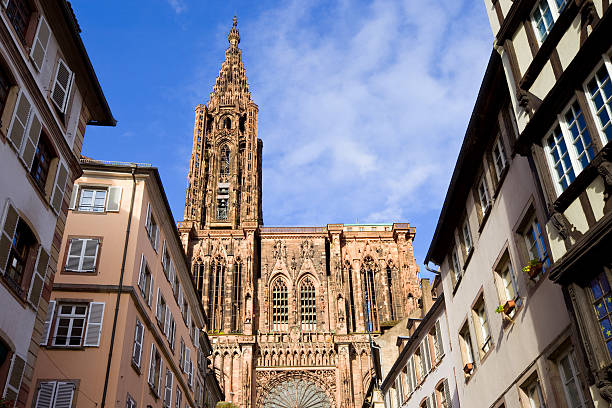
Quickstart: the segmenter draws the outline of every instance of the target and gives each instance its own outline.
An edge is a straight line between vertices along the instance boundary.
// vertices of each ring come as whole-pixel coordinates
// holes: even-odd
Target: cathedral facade
[[[184,221],[179,223],[182,242],[192,267],[192,274],[208,317],[208,329],[214,351],[210,361],[227,399],[240,407],[361,408],[373,371],[369,340],[393,325],[419,307],[417,300],[420,296],[419,274],[412,248],[415,229],[404,223],[365,225],[328,224],[322,227],[264,227],[262,213],[262,143],[257,134],[258,106],[252,102],[239,47],[240,37],[235,21],[228,37],[229,46],[209,101],[196,107],[193,146],[185,205]]]

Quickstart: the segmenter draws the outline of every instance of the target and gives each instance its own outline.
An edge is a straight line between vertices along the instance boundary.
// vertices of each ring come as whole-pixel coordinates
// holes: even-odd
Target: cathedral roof
[[[227,105],[242,105],[250,101],[250,94],[245,70],[241,58],[241,51],[238,47],[240,40],[236,17],[233,18],[233,25],[228,36],[229,47],[227,48],[225,59],[222,65],[211,95],[210,104],[214,106]]]

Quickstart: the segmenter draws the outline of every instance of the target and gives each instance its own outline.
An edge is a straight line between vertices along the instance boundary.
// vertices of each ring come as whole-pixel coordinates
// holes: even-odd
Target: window
[[[546,137],[544,145],[557,194],[561,194],[594,157],[594,145],[586,125],[585,119],[578,103],[574,101],[559,118],[559,122]]]
[[[230,150],[227,146],[223,146],[221,149],[219,167],[220,176],[223,178],[229,176],[230,172]]]
[[[474,326],[476,330],[478,344],[480,349],[480,353],[481,357],[487,353],[490,349],[491,345],[491,337],[488,323],[485,308],[485,304],[484,299],[481,294],[481,296],[474,306],[472,311],[473,315]]]
[[[286,284],[284,280],[278,277],[272,286],[272,315],[273,331],[286,331],[288,327],[288,293]]]
[[[417,385],[417,381],[414,363],[414,358],[411,356],[408,360],[407,366],[408,378],[408,383],[409,393],[413,392]]]
[[[166,320],[167,304],[161,292],[161,288],[158,287],[157,295],[156,312],[156,316],[158,324],[163,330],[166,324]]]
[[[171,261],[170,255],[166,246],[166,241],[164,241],[162,253],[162,264],[164,273],[168,280],[169,280],[170,275]]]
[[[175,408],[181,408],[182,400],[182,392],[178,385],[177,384],[176,393],[176,401]]]
[[[586,85],[587,92],[594,115],[597,119],[598,126],[604,140],[604,145],[612,139],[612,82],[610,78],[610,72],[612,72],[612,65],[606,57],[604,62]]]
[[[141,257],[140,274],[139,272],[138,286],[140,290],[141,295],[147,303],[150,308],[152,303],[152,298],[153,286],[154,280],[148,267],[147,263],[143,254]]]
[[[442,383],[441,383],[436,387],[436,391],[435,393],[438,401],[441,408],[451,408],[452,400],[450,394],[449,384],[447,379],[444,379]]]
[[[62,114],[66,112],[69,97],[74,78],[74,74],[68,67],[66,63],[60,58],[58,60],[56,73],[50,97],[52,101]]]
[[[468,220],[466,219],[463,224],[461,232],[462,237],[465,251],[466,255],[470,255],[469,254],[472,249],[472,238],[471,234]]]
[[[59,304],[55,325],[55,331],[52,342],[53,346],[69,347],[92,346],[99,346],[105,303],[92,302],[88,304]],[[45,322],[45,326],[51,323]]]
[[[375,271],[378,267],[371,257],[366,257],[363,262],[361,269],[362,285],[362,291],[365,303],[366,331],[378,331],[378,312],[376,298],[374,278]]]
[[[523,235],[527,250],[529,260],[539,260],[543,265],[542,270],[544,273],[550,264],[546,247],[539,224],[534,215],[527,225],[524,235]]]
[[[478,193],[481,210],[482,214],[486,214],[491,204],[490,196],[487,185],[485,175],[483,174],[479,182],[478,187]]]
[[[457,287],[456,286],[461,280],[461,271],[462,271],[456,249],[453,249],[452,253],[451,254],[451,273],[452,271],[451,277],[453,281],[453,286]]]
[[[502,173],[505,168],[507,163],[506,160],[506,155],[502,140],[500,135],[495,142],[492,151],[492,157],[495,170],[495,174],[498,181],[501,179]]]
[[[50,167],[51,160],[55,158],[55,156],[45,135],[41,135],[38,140],[38,144],[35,151],[31,169],[30,170],[30,174],[41,190],[44,192]]]
[[[501,263],[497,270],[501,283],[501,298],[506,301],[518,299],[518,287],[515,274],[511,263],[506,254],[506,259]]]
[[[562,382],[567,403],[569,408],[582,408],[586,406],[582,391],[579,375],[578,366],[577,366],[572,352],[567,352],[558,360],[557,364],[560,374],[560,378]]]
[[[300,289],[300,316],[301,326],[303,331],[315,331],[317,322],[316,305],[316,294],[315,287],[312,281],[308,276],[301,282]]]
[[[0,114],[4,113],[4,110],[10,89],[13,85],[13,82],[10,75],[8,73],[6,68],[4,64],[0,64]]]
[[[163,399],[163,407],[166,408],[170,408],[171,404],[172,397],[173,375],[171,370],[167,368],[166,371],[165,381],[165,385]]]
[[[75,384],[71,382],[53,381],[39,382],[35,408],[42,408],[48,407],[59,408],[63,408],[72,407],[75,389]]]
[[[159,227],[151,211],[151,207],[150,202],[147,206],[147,211],[146,215],[145,228],[147,232],[150,241],[154,249],[157,251],[157,249],[159,238]]]
[[[19,218],[11,240],[7,244],[10,248],[4,277],[11,288],[21,297],[24,293],[25,279],[27,273],[28,260],[37,243],[34,235],[25,222]],[[6,228],[11,228],[6,222],[5,225],[5,233],[7,233]]]
[[[228,216],[228,199],[226,198],[219,198],[217,201],[217,219],[222,220],[227,220]]]
[[[148,378],[148,382],[150,386],[156,395],[159,396],[160,389],[161,385],[162,367],[161,356],[154,343],[151,346],[151,356],[150,361]]]
[[[169,312],[169,325],[168,334],[167,338],[170,345],[173,351],[174,351],[175,344],[176,324],[176,323],[172,315]]]
[[[421,374],[424,378],[431,370],[432,366],[431,361],[431,357],[428,337],[426,335],[419,347],[419,353],[421,365]]]
[[[545,408],[546,406],[543,394],[539,383],[539,379],[536,377],[527,384],[522,387],[523,391],[526,396],[526,398],[529,408]]]
[[[73,238],[69,240],[68,245],[67,258],[65,268],[66,271],[79,272],[95,272],[97,257],[100,244],[98,239]]]
[[[537,3],[535,8],[531,15],[532,22],[536,31],[538,34],[538,38],[541,44],[546,39],[559,15],[563,10],[568,0],[539,0]]]
[[[395,320],[396,318],[394,310],[393,300],[392,269],[390,265],[389,264],[386,268],[386,278],[387,292],[389,312],[389,316],[391,320]]]
[[[589,283],[595,315],[598,319],[603,338],[607,346],[610,355],[612,358],[612,295],[608,278],[604,272],[602,272],[594,279]]]
[[[182,370],[184,370],[185,355],[185,344],[183,339],[181,338],[180,342],[179,357],[179,368]]]
[[[28,0],[9,0],[6,5],[6,14],[21,41],[25,43],[25,38],[31,16],[33,11],[31,4]]]
[[[431,330],[430,335],[432,337],[433,341],[434,348],[435,358],[436,363],[440,361],[445,354],[443,342],[441,331],[441,325],[440,320],[437,320],[435,324],[433,329]]]
[[[468,323],[466,322],[459,333],[460,337],[460,345],[462,357],[464,365],[464,371],[466,375],[471,374],[475,365],[475,361],[473,351],[473,345],[471,335],[469,329]]]
[[[232,287],[232,331],[237,332],[241,331],[242,318],[241,317],[242,295],[242,264],[239,258],[234,262],[234,268],[232,280],[233,280]]]
[[[134,343],[133,348],[132,360],[134,364],[138,367],[140,367],[141,361],[142,352],[144,336],[144,326],[138,319],[136,322]]]
[[[100,189],[82,188],[81,191],[78,207],[78,211],[100,212],[104,212],[106,207],[106,203],[107,189]]]

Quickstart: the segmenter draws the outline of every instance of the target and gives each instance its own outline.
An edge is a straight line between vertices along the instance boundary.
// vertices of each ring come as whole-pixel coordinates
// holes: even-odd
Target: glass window
[[[69,240],[69,244],[65,268],[66,271],[81,272],[91,272],[95,271],[97,257],[99,245],[99,239],[86,239],[74,238]]]
[[[484,353],[488,352],[490,348],[491,338],[488,324],[485,311],[484,302],[483,302],[476,308],[477,319],[478,325],[480,329],[482,341],[481,349]]]
[[[486,182],[485,176],[483,175],[480,180],[478,187],[478,192],[480,203],[481,209],[483,216],[489,208],[490,204],[490,198],[489,193]]]
[[[315,287],[311,279],[307,277],[301,284],[300,291],[300,305],[301,307],[300,312],[301,326],[303,331],[312,331],[316,330],[317,315],[316,314],[316,298]]]
[[[459,260],[456,249],[454,249],[451,255],[452,269],[454,281],[454,285],[461,281],[461,267],[459,261]]]
[[[471,336],[467,322],[466,322],[460,332],[460,343],[462,356],[464,365],[475,364],[475,361],[473,351],[473,345],[472,341]]]
[[[32,9],[28,0],[9,0],[6,9],[7,16],[22,42],[25,42],[25,37],[29,22],[32,13]]]
[[[611,357],[612,357],[612,295],[608,279],[604,272],[603,272],[590,282],[590,290],[593,297],[593,302],[595,314],[599,322],[603,337]]]
[[[496,174],[498,181],[501,177],[501,175],[506,166],[506,156],[503,143],[499,136],[494,145],[492,152],[494,166]]]
[[[579,376],[579,371],[572,352],[568,352],[558,360],[558,368],[560,373],[560,377],[563,385],[565,395],[569,408],[581,408],[585,407],[584,399],[581,388]]]
[[[536,379],[527,386],[525,390],[528,400],[530,408],[544,408],[546,407],[544,399],[541,388],[537,379]]]
[[[539,0],[536,5],[532,13],[531,18],[540,43],[544,42],[551,30],[555,22],[565,7],[568,0]]]
[[[503,286],[503,291],[505,296],[505,300],[513,300],[517,298],[518,291],[516,279],[512,265],[508,260],[502,267],[499,273]]]
[[[565,114],[565,122],[569,130],[570,138],[574,147],[575,147],[576,159],[580,162],[581,168],[585,168],[594,156],[594,148],[593,143],[587,128],[585,119],[577,102],[574,102],[567,110]]]
[[[9,91],[12,85],[12,82],[10,78],[4,65],[0,64],[0,115],[3,111],[8,97]]]
[[[53,340],[53,346],[68,346],[77,347],[81,345],[82,337],[84,333],[85,323],[87,312],[87,305],[64,304],[59,306],[56,323],[55,334]]]
[[[16,291],[21,296],[23,293],[22,285],[26,267],[30,253],[36,244],[36,240],[33,234],[27,225],[23,220],[19,219],[17,225],[15,232],[13,236],[9,253],[5,276],[12,289]]]
[[[469,254],[469,253],[472,248],[472,239],[468,221],[466,220],[463,225],[462,231],[462,235],[464,243],[466,255]]]
[[[286,284],[283,279],[278,279],[273,283],[272,296],[272,311],[273,331],[286,331],[288,327],[288,293]]]
[[[594,115],[604,138],[604,144],[612,140],[612,83],[610,76],[609,62],[607,60],[597,71],[587,85],[587,90],[591,105],[594,110]]]
[[[34,179],[37,185],[44,191],[48,175],[51,160],[55,157],[44,134],[41,134],[38,143],[35,153],[30,174]]]
[[[552,162],[552,166],[555,174],[553,176],[557,186],[557,190],[564,191],[575,178],[575,172],[573,166],[560,126],[558,124],[547,139],[546,144],[549,157]]]
[[[105,207],[107,191],[106,189],[92,189],[84,188],[81,189],[79,202],[78,209],[79,211],[100,212],[105,212]]]
[[[533,260],[539,260],[543,265],[542,269],[543,273],[550,266],[550,262],[542,233],[538,222],[534,216],[528,224],[524,237],[530,261]]]

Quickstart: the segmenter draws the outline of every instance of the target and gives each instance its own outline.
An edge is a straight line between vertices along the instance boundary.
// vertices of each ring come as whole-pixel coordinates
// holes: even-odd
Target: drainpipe
[[[105,408],[105,401],[107,392],[112,356],[114,345],[114,341],[116,333],[117,320],[119,311],[120,299],[123,286],[123,281],[130,231],[135,195],[135,188],[136,186],[135,171],[138,165],[132,164],[131,173],[133,183],[132,186],[131,200],[125,239],[120,275],[115,307],[112,331],[110,342],[110,345],[106,370],[101,404],[101,408]]]

